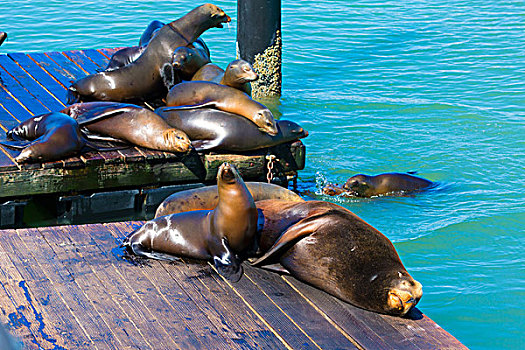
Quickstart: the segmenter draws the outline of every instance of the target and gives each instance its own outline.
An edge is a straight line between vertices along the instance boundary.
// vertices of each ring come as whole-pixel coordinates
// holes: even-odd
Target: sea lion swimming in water
[[[264,225],[259,243],[260,251],[264,254],[254,261],[252,265],[259,266],[278,263],[293,276],[319,288],[349,303],[371,311],[398,316],[403,316],[417,304],[422,295],[422,286],[408,274],[390,240],[370,225],[346,209],[335,204],[322,201],[292,202],[277,200],[264,200],[256,203],[258,209],[262,211],[264,218]]]
[[[127,237],[123,244],[135,254],[155,259],[170,260],[176,260],[176,256],[200,259],[212,259],[219,273],[234,282],[238,281],[242,275],[241,261],[247,256],[252,254],[256,249],[256,235],[258,215],[252,196],[246,187],[236,168],[228,163],[223,163],[219,169],[217,177],[217,185],[219,198],[217,206],[212,210],[202,210],[192,211],[158,217],[146,223]]]
[[[342,187],[353,195],[360,197],[368,197],[398,193],[407,193],[419,191],[429,188],[435,184],[431,181],[412,175],[401,173],[386,173],[373,176],[365,175],[361,174],[350,177]]]
[[[0,32],[0,45],[4,44],[3,43],[7,38],[7,33],[5,32]]]
[[[195,107],[213,107],[220,110],[240,115],[251,121],[258,126],[260,130],[271,135],[276,135],[278,131],[276,127],[276,123],[270,110],[260,103],[253,100],[245,93],[231,87],[211,82],[199,81],[192,81],[178,84],[171,88],[166,98],[166,106],[171,107],[179,107],[172,109],[185,109]]]
[[[96,138],[92,133],[100,135],[111,141],[124,141],[139,146],[156,150],[171,152],[185,152],[190,149],[191,143],[188,137],[184,132],[169,125],[155,113],[147,109],[130,104],[98,101],[100,102],[91,102],[74,104],[63,110],[62,112],[76,119],[82,129],[89,133],[91,138]]]
[[[198,151],[225,151],[244,152],[269,147],[307,137],[309,133],[299,125],[291,121],[281,120],[276,121],[277,134],[272,136],[259,130],[257,126],[245,118],[235,114],[210,108],[182,109],[173,109],[169,107],[160,107],[154,111],[173,127],[184,131],[192,141],[192,146]]]
[[[209,63],[201,67],[194,75],[191,80],[196,81],[209,81],[228,86],[238,89],[250,95],[251,95],[251,87],[250,82],[258,79],[258,76],[249,63],[241,59],[237,59],[229,63],[225,71],[218,66],[212,63]]]
[[[3,145],[11,148],[22,149],[21,153],[14,160],[19,163],[30,162],[42,162],[62,159],[73,155],[79,153],[86,144],[86,140],[80,131],[78,123],[72,118],[67,115],[62,113],[54,112],[35,116],[21,123],[7,132],[7,138],[15,141],[13,142],[2,142]]]
[[[187,45],[193,42],[206,30],[213,27],[221,28],[222,24],[231,20],[220,8],[211,4],[206,4],[196,8],[181,18],[163,26],[148,44],[146,49],[137,60],[127,65],[111,71],[95,73],[75,81],[68,89],[68,103],[73,103],[81,100],[103,100],[116,101],[143,100],[160,96],[166,91],[163,80],[164,70],[171,71],[173,54],[176,48]]]

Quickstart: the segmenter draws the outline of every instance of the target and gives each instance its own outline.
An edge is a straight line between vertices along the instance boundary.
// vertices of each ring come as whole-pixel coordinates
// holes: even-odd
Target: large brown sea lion
[[[193,42],[206,30],[213,27],[222,27],[222,23],[232,20],[220,8],[211,4],[206,4],[196,8],[181,18],[163,26],[148,44],[146,49],[137,60],[123,67],[107,72],[99,72],[80,79],[73,83],[68,90],[68,103],[73,103],[81,100],[107,100],[116,101],[139,100],[158,97],[165,93],[163,77],[165,68],[171,73],[172,68],[171,64],[174,50],[181,46],[185,46]]]
[[[426,189],[434,185],[433,182],[419,177],[403,173],[386,173],[373,176],[365,175],[361,174],[350,177],[343,186],[343,188],[352,194],[359,197],[370,197],[388,194],[403,193],[407,193],[419,191]]]
[[[198,81],[192,81],[178,84],[171,88],[166,98],[166,106],[177,107],[213,107],[223,111],[229,112],[243,116],[258,126],[260,130],[271,135],[277,135],[276,123],[270,110],[260,103],[253,100],[246,94],[234,88],[227,86],[210,82]]]
[[[422,286],[408,274],[390,240],[364,221],[346,209],[335,204],[322,201],[292,202],[277,200],[264,200],[256,203],[258,209],[262,211],[265,220],[259,244],[260,250],[265,253],[252,264],[256,266],[278,263],[293,276],[319,288],[345,301],[362,308],[381,313],[402,316],[417,304],[422,295]]]
[[[13,142],[1,142],[6,146],[23,150],[15,159],[18,163],[29,162],[42,162],[62,159],[75,154],[79,153],[86,144],[86,140],[80,131],[78,123],[72,118],[65,114],[55,112],[36,116],[28,119],[7,132],[7,138],[15,141]],[[32,141],[27,142],[23,140]]]
[[[245,118],[235,114],[210,108],[184,109],[173,109],[169,107],[160,107],[154,111],[159,115],[171,126],[184,131],[192,141],[192,146],[198,151],[227,151],[242,152],[275,146],[275,145],[300,139],[308,136],[308,132],[296,123],[286,120],[280,120],[276,121],[277,134],[273,136],[260,131],[258,127]]]
[[[198,188],[174,193],[166,198],[158,207],[155,214],[155,218],[162,216],[189,211],[207,209],[205,210],[213,209],[217,204],[219,199],[218,186],[206,186]],[[276,199],[301,202],[304,201],[298,194],[283,187],[272,184],[260,182],[246,182],[245,184],[252,196],[255,202],[267,199]]]
[[[150,110],[130,104],[111,102],[86,102],[72,105],[62,111],[67,114],[76,119],[83,130],[87,130],[90,134],[94,133],[104,137],[106,136],[119,141],[125,141],[135,145],[161,151],[174,152],[185,152],[190,149],[191,143],[187,135],[182,131],[172,127],[156,114]]]
[[[201,67],[193,76],[191,80],[196,81],[209,81],[228,86],[238,89],[250,95],[251,95],[251,87],[250,82],[258,79],[258,76],[249,63],[241,59],[237,59],[229,63],[225,71],[217,65],[212,63],[209,63]]]
[[[256,248],[256,235],[258,215],[252,196],[246,187],[236,168],[230,164],[224,163],[220,168],[217,176],[219,200],[214,210],[202,210],[192,211],[159,217],[147,222],[140,228],[129,235],[122,244],[136,254],[156,259],[173,260],[178,256],[200,259],[213,259],[215,266],[220,273],[232,281],[238,281],[242,274],[241,262],[243,258],[252,253]]]

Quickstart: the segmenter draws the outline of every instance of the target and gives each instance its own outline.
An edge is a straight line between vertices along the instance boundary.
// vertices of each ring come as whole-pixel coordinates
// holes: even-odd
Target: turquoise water
[[[425,286],[419,309],[472,349],[524,349],[525,281],[525,205],[523,180],[525,170],[525,3],[521,1],[440,0],[432,1],[283,1],[283,95],[277,107],[284,118],[301,123],[311,134],[304,142],[307,146],[307,167],[299,176],[300,190],[312,198],[334,201],[348,208],[377,228],[392,240],[409,272]],[[135,45],[144,27],[153,19],[170,21],[190,10],[195,3],[178,1],[70,1],[12,1],[0,4],[0,30],[9,32],[9,41],[0,47],[0,52],[33,52]],[[375,173],[415,171],[421,176],[440,183],[436,189],[411,197],[387,197],[356,200],[332,198],[314,194],[322,181],[342,182],[355,173]],[[235,57],[236,3],[232,1],[216,1],[234,19],[228,28],[211,30],[203,35],[211,50],[213,61],[223,66]]]

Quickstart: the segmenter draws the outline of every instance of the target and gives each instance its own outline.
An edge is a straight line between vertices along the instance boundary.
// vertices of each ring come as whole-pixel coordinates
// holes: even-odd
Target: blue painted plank
[[[110,60],[108,58],[98,51],[94,49],[85,49],[87,50],[83,50],[84,54],[87,56],[96,64],[101,68],[105,68]]]
[[[96,73],[101,67],[100,67],[91,61],[83,52],[78,50],[73,50],[75,51],[71,51],[63,52],[64,55],[90,74]]]
[[[36,63],[45,70],[56,79],[67,89],[76,78],[71,74],[63,69],[47,56],[42,53],[32,53],[27,56],[38,62]]]
[[[65,104],[67,99],[66,98],[66,87],[59,82],[59,81],[27,55],[23,53],[13,53],[7,55],[18,64],[36,80],[37,80],[62,103]]]
[[[44,53],[55,62],[63,69],[77,79],[81,78],[89,74],[77,66],[74,62],[69,59],[63,54],[59,52],[48,52]]]
[[[36,98],[32,95],[22,86],[9,74],[4,69],[0,69],[0,77],[2,86],[11,94],[12,94],[17,101],[28,109],[31,113],[35,115],[49,112],[51,110],[46,107]],[[23,115],[17,115],[15,110],[11,110],[11,104],[4,104],[4,107],[10,111],[16,118],[22,121],[28,119]]]
[[[45,106],[52,111],[58,111],[64,108],[64,104],[57,100],[54,95],[44,89],[43,84],[39,83],[19,66],[10,58],[0,54],[0,66],[6,71],[21,85],[33,96],[41,102]]]

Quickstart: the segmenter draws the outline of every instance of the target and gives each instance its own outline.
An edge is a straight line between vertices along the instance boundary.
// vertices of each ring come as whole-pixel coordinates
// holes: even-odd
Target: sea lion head
[[[390,276],[390,287],[383,290],[386,294],[386,307],[384,311],[385,313],[397,316],[404,316],[418,303],[422,296],[422,285],[411,277],[408,273],[397,272],[397,276]]]
[[[283,139],[290,141],[300,139],[308,136],[309,134],[307,130],[306,130],[296,123],[286,120],[279,120],[277,123],[277,127],[281,134]]]
[[[196,54],[194,50],[185,46],[183,46],[176,49],[173,55],[173,59],[172,64],[174,69],[179,70],[181,70],[185,63],[191,60],[195,54]]]
[[[169,129],[163,132],[163,138],[168,148],[173,152],[187,152],[191,146],[191,142],[187,134],[182,131],[178,129],[172,128],[174,129]]]
[[[217,183],[220,184],[235,184],[241,181],[242,181],[242,179],[239,173],[237,168],[232,164],[225,162],[219,168],[217,175]]]
[[[209,3],[202,5],[197,8],[202,11],[210,17],[211,19],[210,27],[223,28],[222,23],[227,23],[231,21],[231,18],[221,9],[217,6]]]
[[[254,123],[258,126],[260,131],[267,133],[272,136],[276,136],[278,133],[276,122],[270,110],[262,105],[261,104],[262,108],[257,109],[253,118]]]
[[[241,59],[237,59],[229,63],[226,69],[226,71],[231,73],[231,75],[235,81],[237,83],[241,84],[257,80],[259,75],[255,72],[250,64],[246,61]]]
[[[422,296],[422,284],[412,278],[404,268],[397,269],[393,269],[386,269],[375,271],[370,275],[365,273],[358,281],[354,281],[359,287],[359,292],[354,294],[355,304],[366,309],[395,316],[404,316],[418,303]]]
[[[370,182],[370,176],[359,174],[349,178],[343,186],[343,188],[349,191],[356,196],[367,196],[371,189],[372,184]]]

